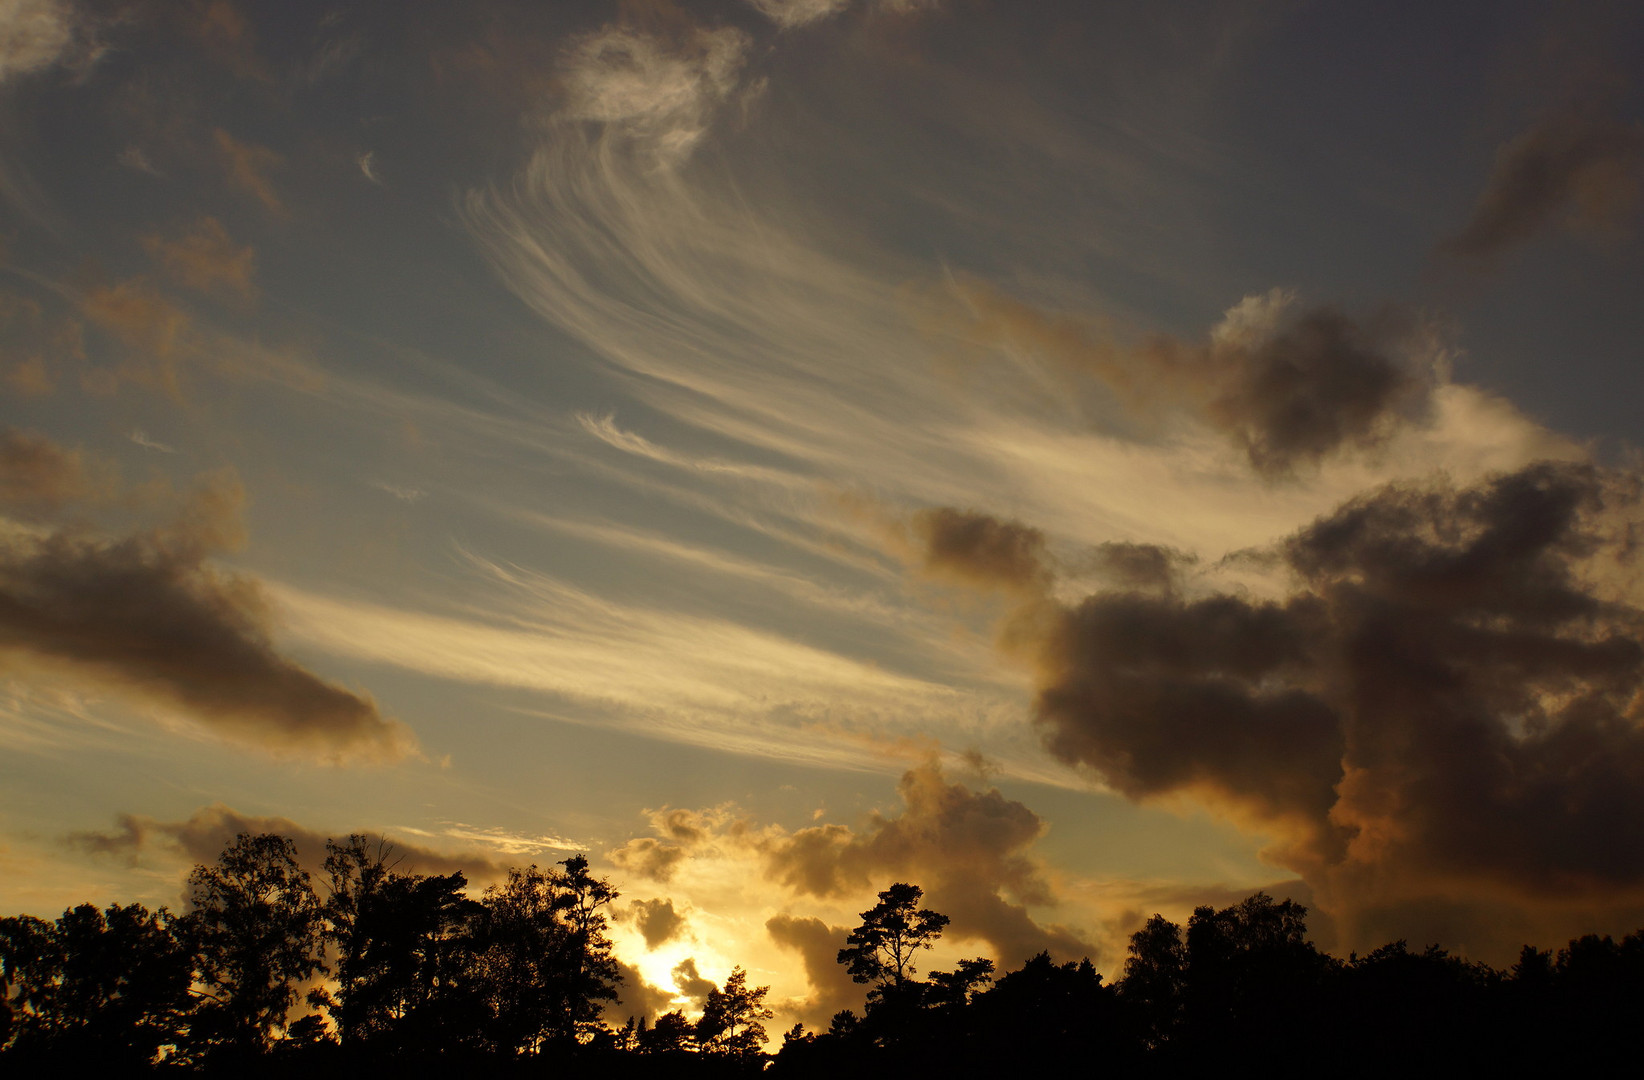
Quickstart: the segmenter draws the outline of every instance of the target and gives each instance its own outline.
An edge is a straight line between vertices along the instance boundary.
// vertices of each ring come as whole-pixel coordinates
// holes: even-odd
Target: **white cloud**
[[[580,40],[565,59],[564,77],[569,97],[566,118],[598,122],[647,146],[660,163],[673,163],[688,157],[710,127],[713,109],[734,93],[750,42],[746,34],[731,28],[699,29],[682,45],[674,48],[652,37],[613,25]]]
[[[746,0],[749,4],[783,28],[801,26],[835,16],[849,7],[850,0]]]

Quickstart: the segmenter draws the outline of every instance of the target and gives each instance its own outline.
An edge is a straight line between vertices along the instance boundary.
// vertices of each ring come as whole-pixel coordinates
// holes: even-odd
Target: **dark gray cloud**
[[[1391,485],[1358,497],[1279,544],[1276,553],[1294,575],[1295,591],[1282,601],[1100,592],[1040,623],[1037,717],[1050,750],[1067,762],[1087,766],[1132,798],[1183,793],[1229,809],[1279,835],[1271,856],[1302,874],[1353,946],[1355,929],[1390,930],[1402,910],[1464,922],[1465,912],[1495,910],[1489,925],[1508,926],[1500,911],[1572,904],[1644,915],[1644,728],[1644,614],[1632,596],[1639,480],[1578,463],[1541,463],[1461,489],[1441,482]],[[1475,922],[1473,941],[1492,931]]]
[[[1621,118],[1607,103],[1579,102],[1543,112],[1530,126],[1498,149],[1487,182],[1466,224],[1442,245],[1443,252],[1468,259],[1490,260],[1523,243],[1563,218],[1570,226],[1599,235],[1610,235],[1626,227],[1637,205],[1644,180],[1644,125]]]
[[[1409,330],[1390,314],[1360,321],[1326,306],[1292,312],[1292,297],[1281,290],[1243,300],[1204,342],[1191,342],[1156,334],[1134,347],[1117,344],[1109,328],[1047,313],[974,283],[958,287],[976,336],[1041,358],[1073,376],[1099,379],[1136,415],[1147,415],[1162,410],[1186,410],[1225,434],[1264,478],[1279,479],[1341,453],[1372,449],[1425,409],[1432,382],[1430,373],[1404,355]]]
[[[618,998],[605,1004],[603,1012],[606,1022],[615,1027],[623,1026],[629,1017],[653,1022],[658,1015],[673,1009],[673,993],[651,985],[637,968],[618,959],[616,964],[621,980],[617,988]]]
[[[1202,396],[1202,415],[1239,445],[1256,471],[1269,478],[1283,476],[1341,451],[1374,447],[1425,398],[1427,384],[1406,364],[1393,357],[1377,330],[1330,308],[1314,308],[1282,321],[1271,332],[1245,339],[1231,334],[1204,345],[1187,345],[1170,338],[1156,337],[1139,351],[1144,361],[1166,384],[1174,384],[1185,394]]]
[[[383,715],[371,698],[331,683],[277,652],[271,640],[272,613],[256,580],[216,569],[209,556],[240,541],[239,510],[244,494],[232,473],[208,476],[165,526],[113,537],[65,527],[44,536],[15,537],[0,545],[0,657],[26,666],[63,666],[131,696],[178,710],[217,733],[279,753],[334,759],[394,760],[410,752],[415,743],[401,725]],[[45,467],[35,445],[32,472],[7,465],[9,476],[28,476],[35,493],[68,483],[63,459]]]
[[[672,970],[672,975],[679,993],[695,1002],[699,1009],[706,1000],[709,994],[718,989],[717,984],[700,975],[694,956],[679,962]]]
[[[1080,567],[1090,571],[1112,588],[1148,592],[1169,592],[1174,590],[1183,571],[1197,562],[1197,557],[1169,547],[1144,543],[1109,541],[1097,545],[1089,554],[1087,564]]]
[[[623,912],[622,917],[635,923],[644,938],[647,949],[654,949],[681,935],[686,926],[686,919],[675,908],[672,899],[635,900]]]
[[[128,813],[118,814],[114,830],[106,832],[89,831],[72,834],[68,842],[85,851],[136,860],[143,852],[157,849],[174,851],[194,863],[212,863],[239,834],[275,833],[293,839],[301,866],[318,879],[322,878],[327,840],[346,841],[348,833],[323,833],[281,816],[249,815],[219,803],[199,808],[186,820],[170,822]],[[488,854],[472,851],[450,854],[392,837],[382,837],[400,872],[439,875],[463,872],[471,884],[480,885],[503,878],[507,868]]]
[[[910,524],[926,574],[964,584],[1014,589],[1031,589],[1042,585],[1046,577],[1045,537],[1039,530],[1014,522],[1002,521],[982,513],[948,508],[934,508],[915,513]]]

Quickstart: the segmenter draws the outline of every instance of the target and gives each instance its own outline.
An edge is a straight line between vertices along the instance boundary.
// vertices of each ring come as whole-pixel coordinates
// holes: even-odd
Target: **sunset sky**
[[[932,966],[979,954],[1012,968],[1042,949],[1120,975],[1126,937],[1146,919],[1265,890],[1309,905],[1315,940],[1341,955],[1401,937],[1504,964],[1522,945],[1644,925],[1644,463],[1637,430],[1644,394],[1644,8],[1624,2],[1335,3],[1017,0],[0,0],[0,912],[52,916],[81,901],[179,905],[185,874],[240,831],[285,831],[316,866],[326,837],[385,833],[421,872],[463,870],[481,888],[508,866],[586,854],[620,891],[613,932],[631,975],[621,1014],[683,1005],[741,964],[780,1008],[773,1031],[862,1001],[833,956],[878,889],[907,880],[953,921]]]

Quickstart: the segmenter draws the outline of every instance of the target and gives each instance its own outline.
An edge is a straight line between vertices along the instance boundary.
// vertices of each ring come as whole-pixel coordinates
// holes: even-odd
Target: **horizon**
[[[1404,939],[1505,968],[1520,950],[1644,925],[1644,599],[1638,561],[1644,271],[1644,12],[1622,3],[1341,7],[1305,2],[1008,5],[987,0],[510,0],[380,7],[318,0],[19,0],[0,7],[0,791],[0,911],[51,918],[82,902],[181,906],[188,874],[242,832],[290,835],[312,873],[329,838],[388,837],[420,873],[464,872],[476,895],[515,867],[582,855],[622,895],[610,910],[615,951],[651,1016],[691,1001],[691,979],[770,986],[771,1031],[820,1025],[864,991],[818,961],[892,882],[916,883],[951,922],[930,963],[1089,959],[1112,982],[1143,923],[1264,893],[1308,907],[1311,939],[1337,957]]]

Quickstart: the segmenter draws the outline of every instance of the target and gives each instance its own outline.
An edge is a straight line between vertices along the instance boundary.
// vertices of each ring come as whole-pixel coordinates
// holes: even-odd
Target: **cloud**
[[[66,0],[8,0],[0,9],[0,85],[21,77],[43,71],[69,56],[81,43],[82,19],[74,5]]]
[[[110,285],[100,285],[87,290],[82,300],[82,311],[92,324],[108,333],[127,348],[118,365],[95,368],[82,374],[81,383],[89,392],[113,394],[123,382],[162,390],[175,400],[182,400],[183,384],[178,352],[190,330],[190,318],[144,276]]]
[[[251,247],[235,245],[222,224],[215,217],[203,216],[183,235],[171,238],[152,233],[142,238],[142,244],[151,257],[173,278],[188,288],[207,293],[225,293],[243,300],[255,298],[256,288],[253,282],[255,256]]]
[[[681,995],[694,1001],[698,1008],[702,1007],[708,995],[718,989],[716,984],[700,975],[695,958],[688,957],[678,963],[672,970],[675,985]]]
[[[685,917],[677,911],[671,899],[636,900],[625,909],[623,917],[634,922],[643,936],[647,949],[653,950],[678,937],[684,932],[686,925]]]
[[[686,159],[708,131],[713,111],[734,92],[751,40],[735,28],[697,29],[674,44],[638,31],[612,25],[578,40],[564,56],[561,72],[567,98],[563,114],[567,119],[602,123],[607,130],[646,147],[658,163],[671,164]]]
[[[87,460],[82,451],[65,449],[40,434],[10,428],[0,428],[0,507],[35,511],[53,510],[67,503],[102,500],[113,494],[115,480],[112,471],[105,463]]]
[[[393,760],[411,752],[415,743],[402,726],[384,716],[369,697],[335,685],[278,653],[270,638],[272,620],[265,596],[256,580],[216,569],[208,558],[244,540],[238,517],[244,492],[232,472],[206,476],[166,524],[116,537],[65,527],[48,533],[13,535],[0,544],[0,658],[28,669],[67,668],[145,703],[184,714],[209,731],[280,754],[333,759]],[[71,455],[50,452],[35,438],[11,443],[11,473],[20,492],[37,496],[76,489]]]
[[[350,833],[322,833],[284,817],[249,815],[218,802],[195,810],[186,820],[168,822],[130,813],[118,814],[112,832],[84,831],[71,834],[68,842],[84,851],[133,860],[155,850],[175,852],[193,863],[212,863],[239,834],[275,833],[293,839],[301,866],[317,879],[322,878],[327,839],[345,840]],[[472,849],[455,853],[442,852],[396,838],[380,836],[390,847],[389,856],[400,872],[434,875],[462,872],[473,886],[503,878],[507,866],[488,851]],[[364,833],[374,839],[380,834]]]
[[[845,1009],[861,1011],[866,988],[854,982],[846,966],[837,962],[838,952],[845,946],[848,929],[841,926],[830,926],[819,918],[795,916],[784,913],[772,916],[765,924],[768,934],[775,943],[800,955],[807,981],[812,991],[810,997],[790,1006],[801,1021],[815,1027],[825,1026],[834,1014]]]
[[[1579,462],[1540,462],[1463,487],[1441,480],[1389,484],[1357,497],[1257,555],[1290,578],[1289,591],[1265,600],[1234,592],[1105,590],[1036,615],[1032,634],[1014,642],[1036,665],[1036,721],[1051,752],[1137,800],[1185,797],[1217,808],[1273,839],[1267,857],[1302,875],[1351,948],[1405,924],[1469,931],[1476,947],[1504,945],[1491,935],[1549,912],[1606,912],[1623,921],[1644,916],[1644,871],[1630,855],[1644,842],[1644,610],[1640,608],[1635,534],[1641,479]],[[831,882],[811,864],[844,867],[857,837],[813,837],[794,848],[791,880]],[[1020,844],[1026,821],[1003,833]],[[1590,924],[1565,922],[1551,932],[1582,930]]]
[[[805,25],[836,16],[848,8],[852,0],[746,0],[750,5],[784,29]]]
[[[221,165],[232,185],[257,200],[271,213],[282,216],[286,213],[286,208],[273,185],[268,173],[284,165],[284,158],[268,147],[253,143],[239,141],[222,128],[216,128],[213,134]]]
[[[372,183],[381,186],[383,182],[377,172],[375,165],[375,151],[366,151],[357,155],[356,162],[363,176]]]
[[[983,513],[936,507],[914,513],[910,525],[922,562],[922,571],[933,578],[953,580],[961,584],[1017,590],[1031,590],[1042,587],[1047,574],[1046,538],[1039,530],[1014,522],[1001,521]]]
[[[4,333],[7,344],[6,361],[0,361],[0,370],[7,386],[21,397],[36,397],[48,395],[55,389],[60,369],[65,365],[84,360],[84,336],[82,324],[74,320],[50,315],[39,301],[0,290],[0,332]]]
[[[1489,261],[1528,241],[1563,215],[1568,224],[1596,235],[1612,235],[1624,229],[1637,205],[1644,176],[1644,125],[1622,119],[1608,106],[1583,101],[1543,112],[1529,127],[1499,148],[1486,183],[1465,226],[1441,245],[1442,252],[1468,259]]]
[[[686,853],[684,847],[659,840],[653,837],[638,837],[609,852],[607,856],[612,863],[623,869],[658,882],[668,882]]]
[[[629,1016],[653,1022],[655,1017],[674,1008],[674,993],[650,984],[638,968],[619,959],[615,962],[621,979],[617,988],[618,998],[604,1005],[605,1021],[615,1027],[621,1027]]]
[[[395,484],[383,481],[375,481],[372,486],[390,495],[400,501],[408,503],[416,503],[427,497],[427,491],[413,486]]]
[[[905,772],[897,788],[905,806],[897,817],[875,813],[861,830],[829,823],[786,833],[762,833],[754,842],[763,855],[767,878],[801,895],[829,898],[865,892],[874,881],[913,880],[924,888],[929,906],[951,916],[949,935],[960,940],[986,940],[1003,963],[1012,966],[1043,950],[1067,957],[1094,955],[1098,949],[1064,927],[1038,925],[1024,905],[1054,903],[1052,891],[1030,849],[1047,826],[1031,809],[991,788],[978,793],[961,784],[948,782],[933,762]]]
[[[134,145],[123,149],[117,157],[118,163],[133,170],[158,178],[163,178],[164,174],[156,167],[142,149]]]
[[[1419,337],[1402,344],[1395,326],[1358,322],[1326,306],[1294,312],[1295,296],[1281,289],[1247,297],[1229,310],[1204,343],[1187,343],[1166,335],[1154,335],[1133,348],[1117,344],[1106,330],[1068,317],[1053,316],[973,282],[954,286],[970,314],[972,332],[987,342],[1032,352],[1076,376],[1093,376],[1108,386],[1130,409],[1142,413],[1161,408],[1185,409],[1239,445],[1254,470],[1269,479],[1285,477],[1344,451],[1375,449],[1402,424],[1422,417],[1435,380],[1415,356],[1398,356],[1397,345],[1411,352],[1424,343]]]
[[[177,452],[175,448],[167,444],[154,440],[140,429],[133,429],[128,436],[133,443],[147,450],[174,455]]]
[[[1168,547],[1154,544],[1118,541],[1105,541],[1093,548],[1082,567],[1113,588],[1126,591],[1157,592],[1173,592],[1178,586],[1182,573],[1198,561],[1196,556]]]

